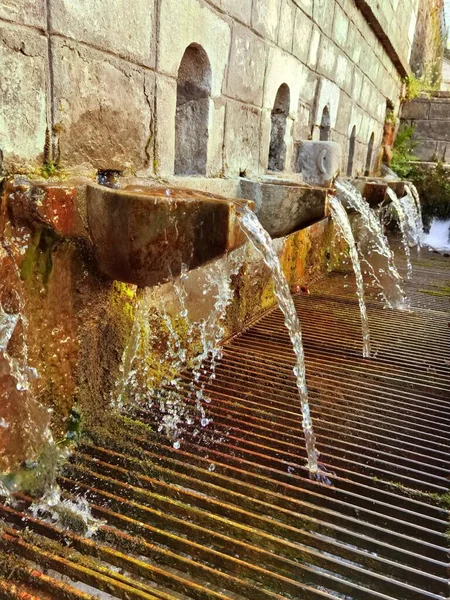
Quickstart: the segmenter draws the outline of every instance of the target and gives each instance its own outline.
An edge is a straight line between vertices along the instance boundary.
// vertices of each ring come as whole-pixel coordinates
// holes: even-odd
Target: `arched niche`
[[[347,168],[347,176],[351,176],[353,173],[354,158],[355,154],[356,144],[356,126],[353,126],[349,142],[349,148]]]
[[[209,135],[208,127],[211,89],[211,67],[207,54],[200,45],[192,44],[185,51],[178,71],[175,134],[175,162],[174,171],[176,175],[206,175],[208,139]]]
[[[365,168],[365,176],[369,176],[370,174],[372,162],[373,153],[374,141],[374,132],[372,132],[371,136],[369,141],[367,154]]]
[[[286,155],[286,146],[285,139],[287,119],[290,108],[290,89],[286,84],[282,84],[278,90],[275,100],[271,115],[271,129],[268,168],[271,171],[283,171],[285,167]]]
[[[327,104],[323,109],[322,116],[320,126],[320,141],[329,141],[330,137],[331,125],[330,110]]]

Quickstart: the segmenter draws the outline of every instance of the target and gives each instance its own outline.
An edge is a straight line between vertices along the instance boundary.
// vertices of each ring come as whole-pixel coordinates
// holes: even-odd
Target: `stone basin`
[[[101,271],[110,278],[142,286],[152,286],[166,281],[181,274],[183,264],[190,270],[200,266],[243,244],[246,239],[238,224],[236,216],[236,206],[247,201],[229,199],[204,192],[172,187],[129,186],[123,189],[112,189],[93,184],[87,186],[87,210],[89,227],[96,257]]]
[[[354,185],[371,206],[377,206],[389,200],[386,193],[388,187],[394,191],[398,197],[404,196],[406,192],[405,189],[409,182],[398,180],[389,180],[377,177],[357,177],[346,179],[353,185]]]
[[[271,178],[264,180],[257,180],[241,179],[241,196],[254,202],[255,212],[263,226],[273,238],[281,237],[308,226],[325,217],[325,207],[328,190],[322,187],[316,187],[280,179]]]
[[[386,197],[386,192],[388,185],[387,181],[381,178],[373,177],[358,177],[352,178],[345,179],[356,188],[371,206],[377,206],[383,203]]]

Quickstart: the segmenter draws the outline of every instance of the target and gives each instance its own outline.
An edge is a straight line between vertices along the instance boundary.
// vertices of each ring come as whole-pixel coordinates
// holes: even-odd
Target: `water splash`
[[[302,415],[302,422],[306,445],[307,457],[307,465],[311,474],[316,475],[321,479],[321,470],[318,463],[319,453],[316,447],[316,443],[310,411],[307,388],[304,352],[300,324],[288,284],[281,267],[279,259],[269,235],[263,228],[255,214],[246,206],[239,206],[238,211],[239,223],[245,234],[259,252],[265,263],[271,271],[274,283],[275,294],[280,308],[283,314],[296,357],[296,364],[294,369],[300,400]]]
[[[359,258],[350,222],[347,214],[340,200],[336,197],[329,197],[329,208],[332,219],[337,228],[338,234],[344,239],[348,246],[351,259],[356,280],[358,303],[360,308],[363,340],[363,357],[368,358],[371,354],[370,335],[368,319],[364,293],[364,285]]]
[[[439,252],[446,252],[450,251],[450,220],[445,221],[434,219],[431,224],[429,233],[423,236],[422,240],[423,244]]]
[[[406,279],[410,280],[412,276],[412,268],[410,244],[415,245],[417,244],[416,235],[416,229],[417,227],[415,214],[411,205],[411,199],[405,200],[406,197],[402,198],[398,198],[394,191],[388,187],[387,192],[399,224],[406,262]]]
[[[206,390],[210,381],[214,379],[216,367],[222,356],[221,341],[225,334],[224,322],[227,309],[233,297],[232,279],[238,272],[244,261],[246,249],[242,247],[228,255],[220,264],[213,263],[198,271],[188,272],[184,268],[180,277],[169,284],[156,288],[139,290],[132,333],[122,359],[122,375],[118,383],[113,405],[120,410],[138,406],[157,410],[160,414],[159,431],[164,432],[173,442],[175,448],[180,448],[180,437],[184,425],[192,425],[198,417],[202,428],[210,423],[204,407],[211,402]],[[149,358],[155,355],[155,348],[161,347],[161,337],[166,341],[163,354],[156,364]],[[195,287],[197,295],[201,291],[195,302],[188,302],[188,286]],[[196,285],[195,278],[201,276],[201,281]],[[186,380],[185,373],[189,373],[190,379]]]
[[[335,186],[339,197],[347,207],[355,211],[359,214],[362,223],[357,232],[353,229],[354,235],[358,242],[357,249],[361,259],[367,267],[373,280],[380,290],[379,295],[389,308],[405,309],[407,305],[406,298],[401,286],[401,278],[394,262],[394,257],[380,221],[368,203],[349,181],[335,181]]]
[[[420,198],[419,194],[415,185],[411,183],[405,186],[406,195],[413,199],[413,207],[415,214],[417,233],[418,248],[420,249],[424,230],[423,221],[422,210]]]

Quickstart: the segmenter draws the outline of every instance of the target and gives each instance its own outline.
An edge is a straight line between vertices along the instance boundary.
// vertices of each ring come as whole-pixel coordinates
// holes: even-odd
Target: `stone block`
[[[237,176],[244,172],[248,175],[258,174],[259,166],[260,138],[260,131],[261,111],[253,107],[233,101],[229,100],[226,107],[226,112],[224,146],[224,153],[225,173],[228,175]]]
[[[414,154],[419,160],[427,162],[430,161],[435,161],[438,156],[437,151],[437,142],[433,140],[418,140],[414,148]]]
[[[281,0],[254,0],[253,4],[252,23],[254,29],[264,36],[275,42],[277,40],[280,17]]]
[[[158,74],[156,77],[156,117],[158,125],[155,134],[156,147],[154,161],[154,171],[156,175],[166,177],[173,175],[175,158],[175,130],[176,108],[177,86],[175,79]]]
[[[307,69],[293,56],[283,51],[277,47],[272,47],[269,51],[268,61],[265,80],[265,86],[263,102],[263,106],[272,110],[278,90],[282,84],[287,84],[290,91],[290,115],[295,118],[302,82],[304,79]]]
[[[184,264],[191,270],[222,255],[245,242],[245,237],[236,220],[236,200],[230,200],[202,192],[177,188],[142,186],[130,186],[120,190],[115,190],[96,185],[89,185],[87,192],[87,205],[89,225],[95,254],[100,270],[110,278],[143,287],[156,285],[179,276]]]
[[[225,12],[233,17],[238,19],[248,25],[252,24],[251,23],[252,0],[219,0],[219,5]]]
[[[158,61],[158,70],[173,77],[177,77],[180,64],[187,47],[195,43],[202,47],[208,57],[211,68],[211,92],[213,97],[221,95],[225,79],[231,41],[231,28],[229,22],[198,0],[165,0],[161,3],[160,16],[160,31]]]
[[[322,78],[319,83],[319,87],[317,99],[316,110],[314,118],[314,124],[320,126],[322,118],[322,114],[325,107],[328,106],[330,117],[330,125],[331,129],[335,129],[338,110],[341,94],[339,87],[334,83],[328,79]]]
[[[311,106],[313,105],[316,97],[317,88],[319,84],[319,78],[316,73],[302,66],[302,73],[300,81],[301,82],[300,89],[300,97],[301,101]]]
[[[331,2],[328,0],[314,0],[313,5],[313,20],[319,25],[321,29],[328,37],[332,38],[332,30],[333,26],[334,14],[336,2]]]
[[[299,104],[298,113],[297,119],[295,120],[294,133],[294,139],[296,142],[302,140],[307,140],[311,131],[311,110],[309,106],[307,106],[300,102]]]
[[[324,75],[333,81],[335,77],[336,62],[338,50],[334,43],[322,34],[319,48],[319,52],[317,68],[318,73]]]
[[[341,157],[342,151],[340,145],[334,142],[322,141],[304,141],[299,144],[296,162],[296,172],[301,173],[303,179],[307,184],[326,187],[330,187],[340,171]]]
[[[85,182],[45,183],[28,182],[22,179],[18,179],[10,182],[7,187],[5,193],[8,205],[15,222],[23,222],[35,225],[42,225],[52,230],[59,236],[72,236],[87,235],[83,221],[82,206],[83,202],[78,200],[84,196]]]
[[[53,43],[54,65],[55,126],[59,137],[61,165],[65,167],[83,166],[87,168],[123,170],[130,167],[143,168],[150,162],[150,141],[153,134],[154,104],[154,74],[144,68],[78,44],[55,39]]]
[[[352,79],[352,66],[345,54],[339,53],[337,57],[336,66],[336,71],[335,80],[338,85],[349,94],[351,93]]]
[[[46,11],[46,4],[45,0],[3,0],[0,4],[0,19],[4,19],[13,22],[45,29],[47,24]]]
[[[319,50],[321,35],[319,28],[313,28],[312,32],[309,46],[308,59],[308,66],[313,69],[316,69],[319,55]]]
[[[437,102],[431,101],[430,106],[429,119],[441,119],[445,120],[450,121],[450,101],[443,102],[441,101]],[[413,118],[412,116],[408,118]]]
[[[443,126],[442,120],[417,120],[414,122],[415,128],[413,139],[424,140],[428,139],[433,140],[450,141],[450,128]]]
[[[402,113],[401,115],[402,119],[412,120],[421,119],[426,119],[430,118],[430,114],[431,102],[428,100],[416,100],[404,104],[402,108]]]
[[[334,13],[333,30],[333,39],[337,44],[343,48],[345,48],[347,43],[350,22],[347,16],[337,3],[336,4]]]
[[[302,63],[307,63],[312,41],[311,38],[313,27],[312,21],[298,8],[295,15],[293,46],[293,53]],[[317,42],[320,38],[318,31],[316,29],[318,38]],[[317,63],[317,56],[316,61]]]
[[[229,67],[227,81],[227,95],[239,100],[243,102],[247,102],[258,106],[262,106],[264,83],[264,77],[266,65],[267,48],[263,40],[253,33],[247,28],[235,22],[233,29],[232,43]]]
[[[312,16],[313,8],[313,0],[294,0],[298,7],[302,9],[304,12],[310,16]]]
[[[353,101],[345,94],[341,94],[338,107],[335,128],[337,131],[347,136],[348,128],[349,128],[352,111]]]
[[[255,201],[255,212],[263,226],[273,238],[285,236],[323,218],[325,214],[325,207],[327,195],[327,190],[294,183],[287,180],[271,181],[252,181],[242,178],[240,196]]]
[[[440,160],[443,162],[449,162],[450,156],[450,143],[446,142],[437,142],[436,151],[437,156],[439,161]]]
[[[47,38],[35,31],[19,26],[3,24],[0,27],[0,62],[1,66],[0,89],[0,150],[3,154],[3,167],[7,170],[15,171],[26,170],[42,162],[47,124],[48,54]]]
[[[50,0],[51,20],[52,31],[68,37],[134,60],[148,66],[154,66],[156,41],[154,33],[155,25],[155,15],[154,0],[134,0],[130,2],[126,0],[76,0]]]
[[[292,52],[295,20],[297,9],[292,0],[282,0],[279,28],[278,37],[278,45],[288,52]]]

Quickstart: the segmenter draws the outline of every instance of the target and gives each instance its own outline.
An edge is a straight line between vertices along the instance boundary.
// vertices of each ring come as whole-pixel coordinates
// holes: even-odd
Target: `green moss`
[[[58,237],[51,230],[38,225],[35,229],[32,240],[28,248],[21,266],[21,278],[25,281],[30,280],[33,275],[37,275],[45,286],[48,282],[53,268],[52,253],[55,245],[58,241]]]

